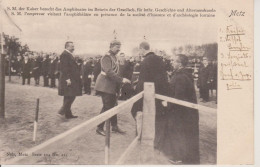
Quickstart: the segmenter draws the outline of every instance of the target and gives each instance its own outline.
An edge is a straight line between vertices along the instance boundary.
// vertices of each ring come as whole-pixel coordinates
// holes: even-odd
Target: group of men
[[[170,60],[158,55],[151,51],[149,43],[143,41],[139,46],[139,55],[135,58],[127,58],[124,53],[120,53],[121,43],[117,40],[112,40],[107,53],[98,59],[89,58],[84,61],[74,56],[74,46],[73,42],[69,41],[65,43],[65,48],[60,56],[53,54],[40,56],[36,54],[27,53],[19,60],[20,64],[18,70],[21,74],[22,78],[22,84],[24,85],[27,78],[28,85],[32,76],[34,77],[36,85],[39,85],[41,74],[43,76],[44,86],[56,87],[56,79],[58,79],[58,95],[63,96],[63,103],[57,114],[68,119],[78,118],[72,112],[71,107],[77,96],[82,96],[84,90],[84,94],[91,94],[91,82],[95,81],[95,93],[101,97],[103,106],[99,114],[101,114],[116,106],[118,99],[125,100],[142,91],[144,82],[153,82],[155,85],[155,92],[167,96],[194,103],[198,103],[195,91],[194,76],[187,67],[189,61],[186,55],[179,54],[175,60]],[[198,111],[177,105],[171,105],[164,101],[156,100],[156,118],[155,139],[154,144],[155,148],[162,152],[174,163],[181,161],[185,164],[199,164],[199,146]],[[210,64],[207,58],[203,56],[203,61],[199,70],[197,84],[203,102],[209,101],[209,89],[217,89],[217,63]],[[132,115],[136,122],[137,127],[141,127],[140,126],[142,118],[143,100],[139,99],[133,106],[131,110]],[[110,120],[113,132],[123,134],[126,132],[118,127],[117,115],[114,115]],[[104,125],[104,121],[97,126],[96,133],[105,137]],[[137,129],[137,136],[141,132]]]
[[[34,52],[28,52],[21,56],[17,56],[17,61],[12,61],[11,66],[12,72],[22,77],[22,84],[24,85],[27,79],[27,84],[31,84],[31,78],[34,78],[35,84],[36,86],[40,85],[40,78],[42,75],[43,81],[43,87],[49,87],[54,88],[57,86],[56,84],[60,74],[60,57],[55,53],[46,54],[46,53],[41,54]],[[139,65],[143,58],[138,56],[134,58],[135,57],[128,57],[123,53],[118,54],[119,70],[118,72],[121,77],[124,77],[130,80],[132,84],[125,84],[120,88],[119,97],[120,100],[125,100],[133,95],[133,89],[132,89],[135,85],[138,77],[139,69]],[[199,89],[200,97],[202,102],[208,102],[210,99],[209,93],[213,93],[214,88],[217,96],[217,65],[216,61],[210,62],[207,57],[203,57],[202,62],[198,71],[197,86]],[[90,95],[91,94],[91,85],[93,81],[95,83],[97,78],[101,71],[101,64],[100,62],[101,56],[98,56],[94,58],[91,57],[84,60],[78,57],[75,57],[75,60],[81,71],[80,73],[82,81],[83,93]],[[169,77],[174,69],[170,63],[170,59],[166,58],[159,53],[155,53],[162,58]],[[6,61],[6,67],[10,64]],[[5,70],[8,72],[8,69]]]
[[[27,52],[21,56],[19,55],[13,60],[9,64],[9,60],[7,58],[5,63],[6,69],[6,75],[9,75],[9,67],[11,75],[17,75],[22,77],[22,84],[24,85],[27,83],[29,86],[31,83],[31,78],[34,78],[35,87],[40,85],[40,81],[41,75],[43,80],[43,86],[48,87],[55,88],[57,85],[57,80],[59,79],[60,71],[59,73],[60,61],[60,57],[55,53],[48,53],[50,54],[42,53],[42,54],[34,52]],[[93,81],[95,81],[97,77],[101,70],[100,60],[100,56],[93,58],[92,57],[84,59],[77,57],[75,58],[78,66],[81,68],[81,74],[82,82],[84,89],[84,93],[91,94],[91,79],[93,74],[94,76]]]

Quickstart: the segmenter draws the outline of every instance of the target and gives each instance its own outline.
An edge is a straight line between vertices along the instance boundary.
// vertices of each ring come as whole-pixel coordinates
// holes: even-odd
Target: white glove
[[[131,83],[131,81],[125,78],[123,78],[122,82],[125,83]]]
[[[65,81],[67,82],[67,86],[70,86],[71,84],[71,80],[69,79]]]
[[[167,101],[162,101],[162,105],[165,107],[167,107]]]

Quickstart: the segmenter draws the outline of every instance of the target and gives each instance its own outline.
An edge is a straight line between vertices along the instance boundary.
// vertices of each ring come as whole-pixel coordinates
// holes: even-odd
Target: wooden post
[[[8,67],[9,65],[8,72],[9,78],[9,82],[11,82],[11,65],[12,53],[13,51],[11,47],[9,57],[9,62]]]
[[[33,141],[36,141],[36,137],[37,129],[38,120],[39,106],[39,98],[37,99],[36,108],[35,116],[34,125],[34,130],[33,137]]]
[[[0,31],[1,35],[0,33],[1,39],[1,46],[0,63],[0,118],[5,118],[5,65],[4,48],[4,43],[3,45],[4,39],[2,29],[2,21],[1,24],[1,29]],[[0,2],[0,7],[1,5],[1,0]],[[2,18],[2,14],[0,17]]]
[[[106,121],[106,131],[105,146],[105,164],[107,165],[109,164],[110,152],[110,119],[109,119],[107,120]]]
[[[155,90],[154,83],[144,83],[144,89],[143,108],[143,121],[142,128],[141,147],[141,163],[144,164],[148,164],[152,162],[152,160],[154,160],[154,147],[155,127],[155,111],[156,113],[155,104]]]

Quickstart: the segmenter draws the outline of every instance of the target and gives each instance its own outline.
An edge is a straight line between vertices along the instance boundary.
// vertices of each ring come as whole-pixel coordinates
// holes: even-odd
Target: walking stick
[[[33,137],[33,141],[36,141],[36,136],[37,128],[38,120],[39,106],[39,98],[37,98],[36,110],[35,114],[34,127]]]

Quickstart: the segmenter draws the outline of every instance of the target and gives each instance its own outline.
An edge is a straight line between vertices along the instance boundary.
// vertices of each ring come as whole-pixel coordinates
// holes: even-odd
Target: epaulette
[[[111,54],[108,52],[106,52],[104,56],[109,56]]]

